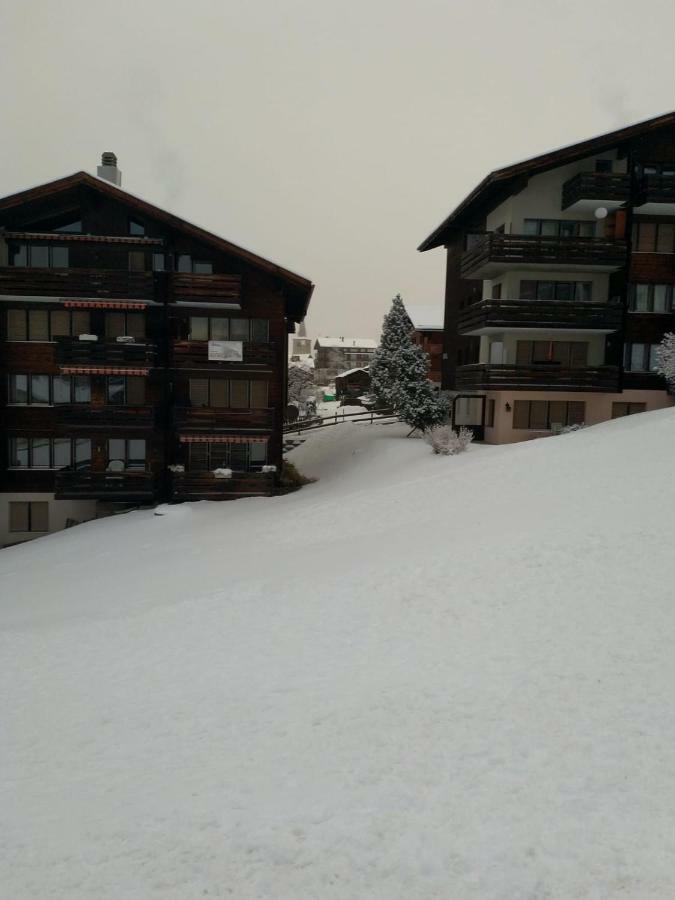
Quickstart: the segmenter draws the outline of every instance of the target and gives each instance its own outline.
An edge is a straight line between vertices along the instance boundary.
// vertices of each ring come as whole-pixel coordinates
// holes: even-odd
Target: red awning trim
[[[231,443],[231,444],[256,442],[257,443],[267,443],[269,439],[268,436],[248,435],[180,435],[180,443]]]
[[[62,366],[60,371],[64,374],[75,375],[123,375],[148,376],[150,370],[147,368],[89,366]]]
[[[137,236],[101,235],[96,235],[67,232],[37,232],[15,231],[5,231],[4,236],[10,238],[29,241],[47,241],[56,243],[69,242],[79,242],[125,244],[155,246],[163,246],[163,239]]]
[[[79,300],[65,300],[63,305],[67,308],[96,309],[146,310],[147,304],[143,302],[129,301],[117,301]]]

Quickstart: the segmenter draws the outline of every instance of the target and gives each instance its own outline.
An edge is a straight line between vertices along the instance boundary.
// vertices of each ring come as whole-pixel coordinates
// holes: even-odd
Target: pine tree
[[[416,430],[424,431],[447,420],[447,404],[434,390],[427,377],[428,369],[428,355],[412,339],[412,324],[407,314],[401,296],[397,295],[393,300],[391,309],[385,317],[380,345],[370,364],[371,386],[378,402],[394,409],[406,423]]]
[[[664,376],[671,386],[675,386],[675,334],[666,332],[657,351],[657,371]]]

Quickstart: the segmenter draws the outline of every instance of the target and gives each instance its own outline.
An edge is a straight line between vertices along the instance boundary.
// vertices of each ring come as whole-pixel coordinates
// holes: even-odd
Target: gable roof
[[[83,185],[130,206],[138,211],[194,238],[212,246],[276,277],[286,285],[299,302],[293,318],[299,321],[305,316],[314,287],[310,280],[181,218],[136,196],[105,180],[91,175],[82,170],[71,175],[10,195],[0,199],[0,211],[8,209]]]
[[[316,338],[315,344],[315,348],[333,348],[338,349],[347,348],[376,349],[378,345],[377,341],[368,338],[324,337]]]
[[[675,110],[647,120],[533,157],[493,171],[484,178],[473,190],[427,238],[416,248],[421,252],[443,245],[453,229],[460,227],[479,205],[485,203],[509,187],[519,178],[536,174],[609,149],[634,138],[642,136],[666,126],[675,124]]]
[[[404,303],[405,309],[416,331],[442,331],[444,327],[444,311],[443,307],[437,304],[410,304]]]

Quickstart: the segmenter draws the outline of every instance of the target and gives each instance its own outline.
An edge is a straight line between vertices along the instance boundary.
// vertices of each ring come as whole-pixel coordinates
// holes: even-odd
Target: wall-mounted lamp
[[[506,402],[505,404],[505,408],[506,412],[510,412],[512,408],[509,402]]]

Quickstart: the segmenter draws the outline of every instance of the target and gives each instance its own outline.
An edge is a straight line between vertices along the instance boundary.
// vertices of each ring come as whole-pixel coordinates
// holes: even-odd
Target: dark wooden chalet
[[[0,543],[12,543],[94,517],[119,505],[198,499],[220,499],[273,494],[281,467],[288,336],[305,316],[313,287],[310,281],[121,190],[109,181],[81,172],[0,200],[0,364],[2,368],[0,459]],[[116,173],[116,160],[108,158],[108,172]]]

